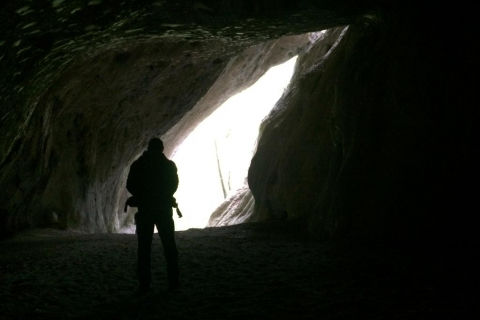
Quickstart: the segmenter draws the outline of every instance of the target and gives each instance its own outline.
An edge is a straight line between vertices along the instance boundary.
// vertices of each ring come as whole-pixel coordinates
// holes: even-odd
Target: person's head
[[[163,152],[164,148],[163,141],[158,138],[153,138],[149,141],[148,145],[148,149],[149,151],[158,152]]]

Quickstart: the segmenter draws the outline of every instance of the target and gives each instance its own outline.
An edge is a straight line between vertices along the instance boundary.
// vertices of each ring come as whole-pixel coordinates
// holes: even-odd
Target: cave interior
[[[322,245],[314,255],[336,256],[335,265],[350,275],[358,271],[376,273],[381,268],[372,261],[380,257],[407,268],[402,275],[415,274],[407,283],[429,278],[427,287],[434,293],[414,296],[423,303],[407,315],[408,303],[392,308],[407,318],[424,318],[467,313],[475,299],[474,288],[478,288],[476,256],[478,252],[475,216],[478,163],[474,127],[478,112],[476,105],[476,28],[472,10],[461,3],[433,6],[405,1],[367,0],[363,1],[211,0],[195,1],[27,0],[2,2],[0,48],[0,190],[0,231],[4,288],[0,294],[13,306],[26,290],[7,277],[17,277],[29,259],[15,256],[14,248],[36,250],[32,243],[68,243],[102,236],[113,242],[135,244],[134,236],[120,234],[133,226],[134,209],[122,210],[128,195],[125,187],[129,166],[141,153],[152,136],[163,138],[166,156],[171,156],[194,129],[232,96],[248,88],[273,67],[297,56],[291,82],[258,128],[258,137],[244,186],[219,204],[210,216],[206,230],[195,229],[179,232],[180,245],[201,236],[219,239],[230,233],[251,246],[281,235],[303,246]],[[294,298],[286,314],[343,317],[337,310],[302,305]],[[387,306],[377,313],[358,304],[352,309],[359,318],[380,314],[392,318]],[[24,237],[32,232],[49,233],[48,239]],[[361,265],[342,259],[348,251]],[[12,307],[4,312],[12,317],[19,311]],[[296,250],[292,244],[282,255],[292,254]],[[50,319],[62,313],[56,309],[48,314]],[[361,295],[362,285],[348,293]],[[41,247],[32,255],[42,260]],[[407,297],[410,286],[401,286]],[[220,309],[233,317],[235,311]],[[310,276],[319,270],[308,269]]]

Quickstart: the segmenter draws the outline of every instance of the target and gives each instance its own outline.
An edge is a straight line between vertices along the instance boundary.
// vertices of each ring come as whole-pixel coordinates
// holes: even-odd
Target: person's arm
[[[138,207],[138,203],[136,198],[133,196],[132,196],[128,198],[125,203],[124,212],[126,212],[128,208],[127,208],[128,206],[133,207]]]

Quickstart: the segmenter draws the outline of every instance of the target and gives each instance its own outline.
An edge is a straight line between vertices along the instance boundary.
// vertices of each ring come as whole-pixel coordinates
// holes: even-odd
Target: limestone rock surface
[[[475,206],[476,193],[472,186],[478,178],[478,157],[474,132],[478,111],[475,105],[477,62],[472,12],[465,6],[435,7],[398,1],[185,1],[79,1],[24,1],[6,1],[1,10],[0,65],[0,232],[1,237],[29,227],[53,226],[95,232],[113,232],[132,222],[132,212],[123,213],[124,183],[128,167],[154,134],[167,140],[169,154],[203,118],[229,96],[254,82],[265,70],[295,54],[300,54],[292,84],[265,123],[249,173],[249,185],[255,201],[255,211],[241,216],[252,220],[299,219],[313,236],[373,239],[427,239],[429,244],[447,234],[458,247],[474,237],[471,207]],[[308,33],[328,29],[325,41],[312,43]],[[214,216],[227,223],[228,217],[222,214]]]

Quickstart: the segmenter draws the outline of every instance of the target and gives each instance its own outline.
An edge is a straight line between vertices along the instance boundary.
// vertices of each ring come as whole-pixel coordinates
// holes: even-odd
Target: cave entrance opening
[[[215,110],[210,116],[200,123],[175,151],[171,158],[177,165],[180,183],[175,196],[183,213],[184,217],[180,219],[175,215],[176,230],[185,230],[191,228],[202,228],[206,227],[212,212],[228,198],[247,186],[247,177],[249,165],[255,149],[261,122],[272,109],[280,98],[292,77],[297,56],[287,61],[271,68],[251,86],[243,91],[231,97]]]

